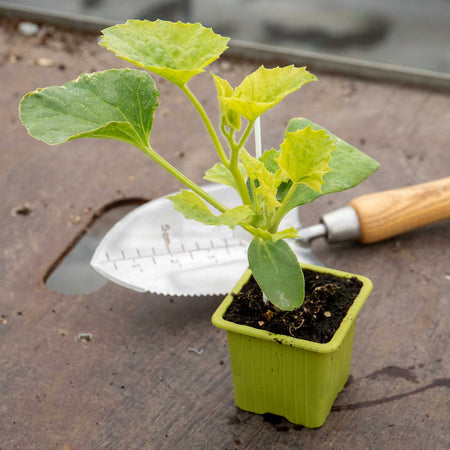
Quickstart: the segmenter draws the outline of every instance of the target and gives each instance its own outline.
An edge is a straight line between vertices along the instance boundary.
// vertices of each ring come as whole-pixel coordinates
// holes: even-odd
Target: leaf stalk
[[[231,153],[230,162],[228,167],[235,179],[238,186],[241,197],[245,205],[251,205],[251,200],[244,180],[238,166],[240,149],[243,147],[254,125],[254,121],[250,121],[247,126],[238,143],[235,143],[231,135],[226,135],[231,149]]]
[[[222,204],[191,180],[180,172],[180,171],[173,166],[149,146],[145,147],[142,147],[142,149],[145,153],[177,179],[194,192],[217,209],[218,210],[223,213],[229,209]]]
[[[229,163],[228,159],[218,137],[214,127],[211,122],[206,112],[201,104],[193,92],[189,88],[186,84],[179,86],[185,94],[192,103],[198,112],[201,118],[205,125],[215,147],[219,157],[224,165],[228,167]]]
[[[272,224],[269,231],[272,233],[276,233],[280,224],[280,223],[283,218],[287,213],[286,209],[289,201],[291,197],[294,193],[298,183],[293,183],[288,192],[284,198],[281,204],[277,209],[275,214],[272,219]]]

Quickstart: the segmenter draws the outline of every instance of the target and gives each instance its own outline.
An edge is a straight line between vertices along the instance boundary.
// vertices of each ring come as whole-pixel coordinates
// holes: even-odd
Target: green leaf
[[[275,173],[279,170],[279,166],[276,160],[279,156],[280,152],[273,148],[270,150],[265,150],[262,154],[262,155],[259,159],[264,165],[271,173]]]
[[[280,206],[280,202],[276,199],[277,193],[277,189],[282,180],[275,177],[275,175],[268,171],[264,165],[256,172],[257,179],[259,185],[256,190],[257,194],[262,197],[264,201],[264,205],[269,208],[274,208]]]
[[[256,179],[257,175],[257,171],[264,167],[263,163],[262,163],[256,158],[250,155],[247,150],[243,147],[242,147],[239,154],[243,164],[248,174],[248,175],[252,180]]]
[[[267,218],[273,213],[273,209],[281,205],[277,198],[277,189],[284,178],[278,176],[280,173],[273,173],[268,170],[262,162],[248,153],[245,148],[242,148],[240,152],[240,156],[249,176],[252,181],[256,191],[258,209],[262,207],[266,211],[260,215]]]
[[[216,85],[219,100],[221,115],[221,119],[225,126],[238,131],[241,127],[241,120],[239,115],[226,105],[226,103],[220,98],[228,97],[232,97],[234,94],[233,89],[227,80],[223,79],[216,75],[212,73],[213,78]]]
[[[269,300],[280,309],[290,311],[301,306],[304,299],[304,277],[296,255],[285,241],[281,240],[275,241],[264,241],[258,238],[254,238],[251,243],[248,250],[248,261],[254,277],[256,281]]]
[[[306,83],[316,80],[316,77],[307,71],[305,67],[297,68],[292,65],[280,68],[267,69],[261,66],[254,72],[246,77],[240,85],[235,89],[234,96],[221,97],[220,100],[228,105],[235,112],[249,121],[252,121],[269,109],[276,105],[285,97],[289,94],[297,90]]]
[[[147,147],[152,126],[154,112],[158,104],[157,99],[159,93],[150,75],[142,71],[127,69],[113,70],[89,74],[82,74],[79,78],[60,87],[51,87],[40,89],[28,94],[22,99],[20,107],[20,117],[22,122],[32,136],[49,144],[54,145],[82,137],[113,139],[124,141],[141,148]]]
[[[226,225],[233,228],[237,225],[249,224],[253,217],[253,213],[250,207],[243,205],[236,207],[216,216],[211,212],[201,198],[195,193],[190,191],[182,190],[181,193],[166,197],[171,200],[175,209],[183,214],[188,219],[193,219],[208,225],[214,225],[218,226],[222,225]]]
[[[283,202],[283,201],[286,196],[290,191],[292,184],[291,180],[280,184],[278,188],[277,195],[277,200],[281,202]],[[301,185],[297,185],[297,187],[302,186],[307,186],[305,185],[299,184]],[[314,192],[316,191],[311,191]]]
[[[281,150],[280,155],[276,160],[283,172],[295,183],[302,183],[319,193],[323,184],[323,176],[331,170],[328,165],[331,153],[335,150],[334,140],[330,137],[322,130],[313,130],[310,126],[293,132],[287,132],[284,140],[280,147]]]
[[[255,236],[257,236],[262,239],[266,241],[268,241],[272,240],[273,235],[271,233],[264,229],[257,226],[250,225],[246,225],[245,229],[249,232]]]
[[[331,157],[329,162],[330,172],[326,173],[323,178],[324,183],[320,192],[315,191],[307,186],[302,184],[298,185],[289,200],[286,211],[298,206],[308,203],[323,195],[331,193],[338,192],[354,187],[380,168],[380,164],[362,152],[336,136],[326,129],[304,118],[297,118],[291,120],[286,131],[293,132],[310,127],[314,130],[323,130],[333,139],[336,149],[331,153]]]
[[[227,185],[234,188],[238,193],[239,191],[238,186],[231,172],[226,166],[221,163],[216,163],[212,168],[208,169],[205,173],[204,179],[212,182]],[[247,179],[248,175],[245,168],[242,164],[239,164],[239,168],[242,175],[243,175],[244,181]]]
[[[291,238],[298,238],[298,230],[293,227],[286,229],[278,232],[272,235],[272,240],[275,241],[282,239]]]
[[[157,20],[153,22],[147,21],[129,20],[124,24],[116,25],[103,30],[103,38],[100,44],[113,52],[119,57],[136,65],[142,67],[167,79],[179,86],[186,84],[193,76],[204,71],[203,68],[218,58],[226,49],[229,38],[223,37],[213,32],[212,29],[203,27],[199,22],[195,24]]]

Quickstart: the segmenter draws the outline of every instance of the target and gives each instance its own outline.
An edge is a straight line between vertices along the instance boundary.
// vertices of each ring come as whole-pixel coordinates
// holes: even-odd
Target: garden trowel
[[[248,265],[247,258],[247,248],[252,239],[251,235],[237,226],[233,231],[227,227],[208,226],[192,220],[186,220],[182,214],[174,210],[170,201],[164,196],[137,208],[122,219],[107,233],[97,248],[91,262],[94,269],[115,283],[139,291],[170,295],[190,296],[199,295],[222,295],[228,293]],[[330,243],[348,240],[359,240],[362,244],[380,241],[426,224],[450,218],[450,176],[443,179],[423,184],[361,196],[351,201],[349,205],[326,214],[321,219],[320,224],[302,229],[296,210],[292,210],[281,224],[280,229],[291,227],[299,229],[299,239],[289,240],[289,244],[302,262],[321,264],[312,253],[310,242],[317,237],[325,237]],[[238,195],[231,187],[220,185],[208,185],[203,188],[228,207],[232,207],[239,203]]]

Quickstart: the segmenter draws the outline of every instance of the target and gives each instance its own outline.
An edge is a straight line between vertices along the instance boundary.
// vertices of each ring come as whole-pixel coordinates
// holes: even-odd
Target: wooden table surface
[[[125,65],[96,43],[96,36],[42,26],[39,35],[27,38],[18,33],[13,22],[0,21],[1,136],[0,141],[0,220],[0,449],[331,449],[445,449],[449,443],[449,372],[450,228],[447,220],[374,245],[314,243],[316,254],[328,266],[367,275],[376,285],[358,319],[350,382],[339,396],[325,425],[316,431],[292,425],[282,419],[240,411],[234,405],[226,335],[209,324],[220,297],[174,298],[137,293],[110,283],[91,295],[65,296],[48,290],[43,280],[51,267],[81,234],[97,212],[115,201],[133,198],[149,200],[180,188],[179,184],[138,150],[113,141],[81,140],[53,148],[30,138],[18,120],[17,105],[24,94],[39,87],[64,83],[81,73]],[[314,224],[323,213],[343,205],[357,195],[429,181],[450,175],[450,105],[448,93],[319,73],[320,83],[311,83],[273,109],[263,120],[263,146],[278,146],[290,117],[307,116],[380,161],[382,168],[354,190],[324,197],[302,209],[303,224]],[[152,138],[152,146],[199,183],[203,172],[217,161],[199,120],[184,96],[166,81],[156,79],[162,95]],[[235,85],[259,64],[232,59],[213,64],[213,70]],[[209,111],[216,113],[217,104],[207,98],[216,91],[208,74],[195,78],[191,86]],[[93,334],[90,343],[78,340],[81,331]]]

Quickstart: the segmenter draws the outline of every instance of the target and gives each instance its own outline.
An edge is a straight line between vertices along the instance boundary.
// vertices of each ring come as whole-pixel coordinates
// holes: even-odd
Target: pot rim
[[[302,268],[312,270],[321,273],[330,273],[342,278],[348,278],[355,277],[360,280],[363,284],[359,293],[330,341],[326,343],[318,343],[278,334],[244,325],[237,324],[223,319],[223,316],[233,300],[233,295],[239,292],[248,281],[251,275],[251,270],[247,269],[233,289],[225,298],[213,315],[211,320],[214,326],[227,331],[282,344],[302,349],[319,353],[330,353],[336,351],[340,346],[345,337],[350,330],[358,314],[373,288],[373,284],[367,277],[339,270],[313,265],[301,263]]]

